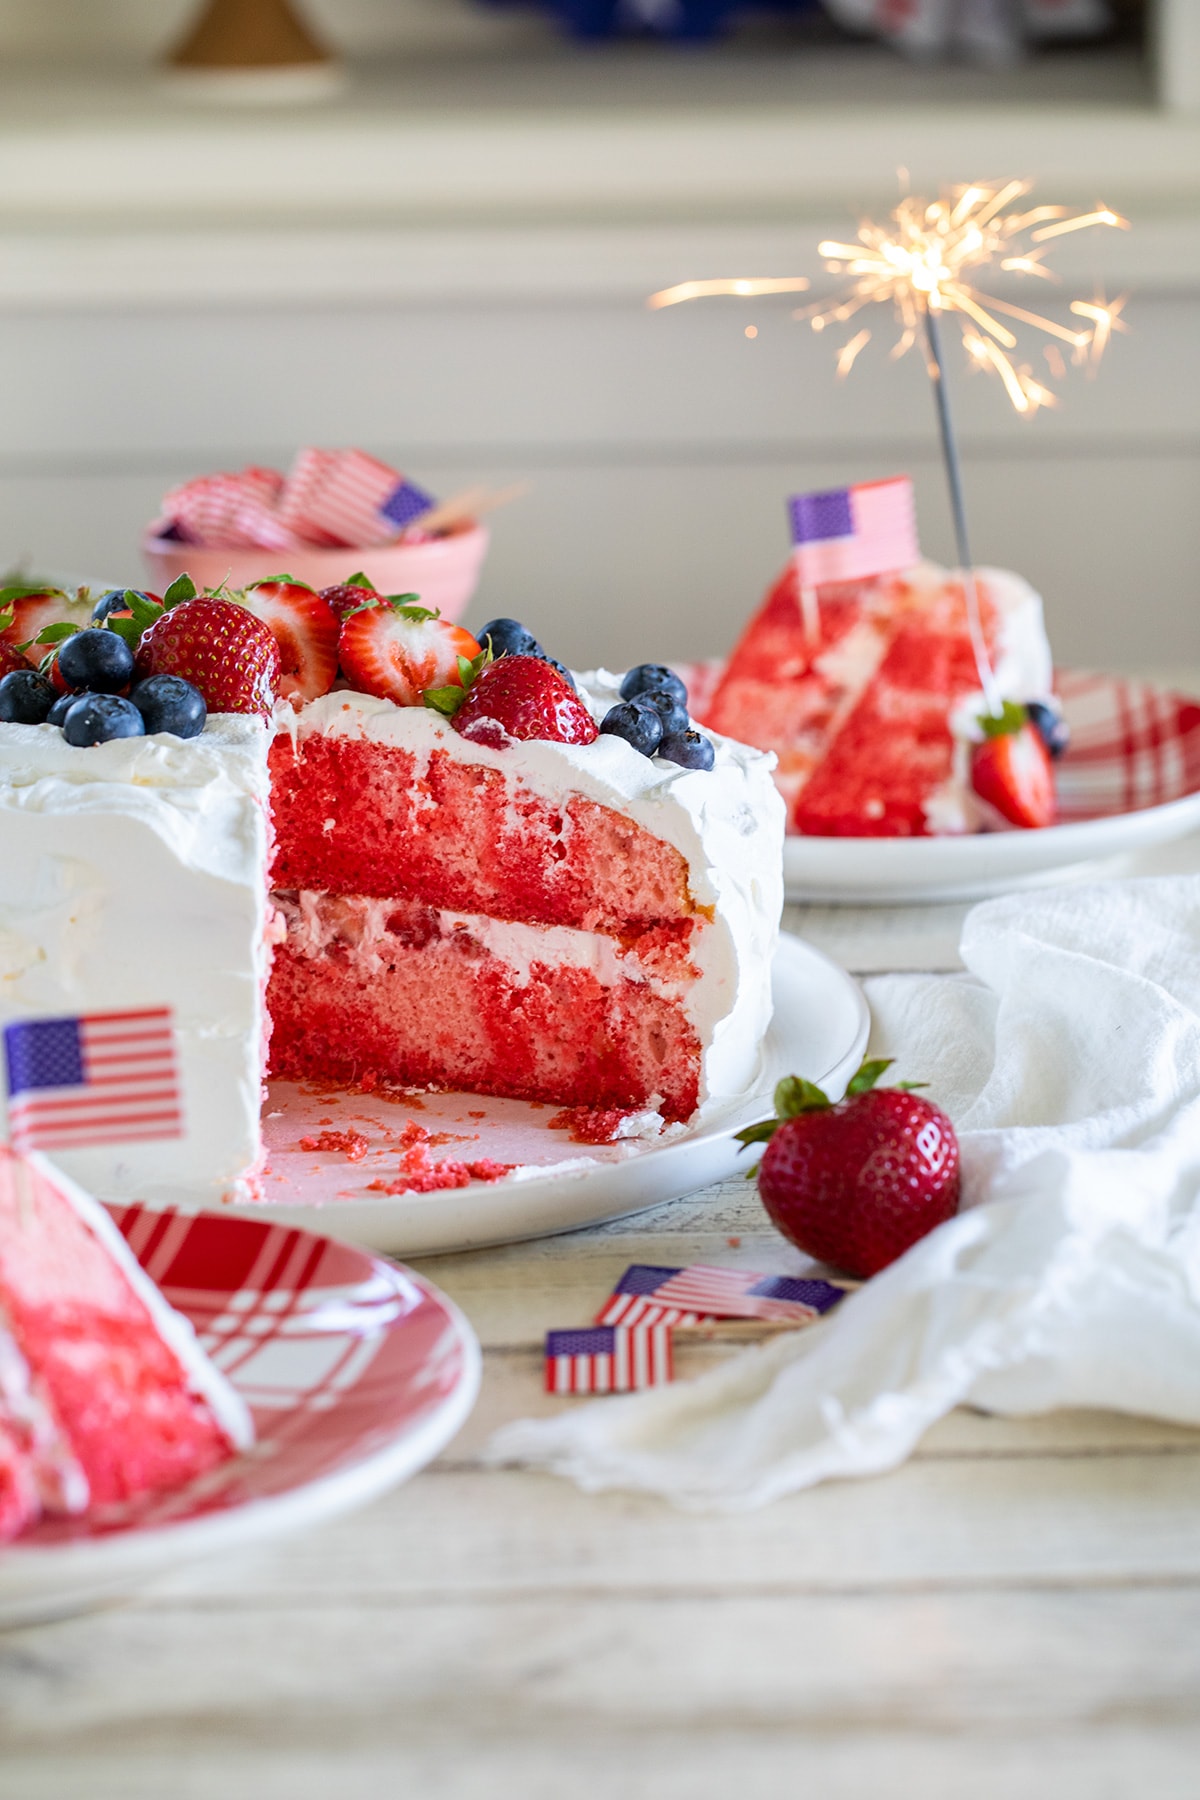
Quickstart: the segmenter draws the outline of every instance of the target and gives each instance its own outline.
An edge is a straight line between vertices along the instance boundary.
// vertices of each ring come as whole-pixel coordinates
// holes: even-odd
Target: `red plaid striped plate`
[[[131,1248],[170,1302],[191,1320],[204,1347],[251,1407],[258,1439],[251,1451],[179,1492],[86,1518],[46,1523],[0,1553],[0,1625],[60,1616],[173,1569],[190,1556],[242,1545],[319,1520],[366,1501],[417,1471],[453,1436],[470,1411],[479,1386],[480,1352],[471,1328],[450,1301],[414,1273],[355,1248],[293,1227],[207,1213],[189,1216],[132,1206],[110,1210]]]
[[[1057,672],[1056,684],[1072,734],[1070,749],[1058,766],[1059,823],[1043,830],[988,833],[966,837],[911,839],[789,838],[785,845],[785,883],[792,900],[867,903],[968,898],[1062,877],[1089,863],[1131,854],[1170,841],[1200,827],[1200,702],[1144,681],[1070,670]],[[694,707],[701,718],[720,665],[706,665],[690,670]]]

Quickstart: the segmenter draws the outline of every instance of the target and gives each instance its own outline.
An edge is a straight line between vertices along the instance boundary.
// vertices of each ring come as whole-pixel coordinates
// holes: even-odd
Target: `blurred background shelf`
[[[1130,324],[1098,382],[1071,377],[1062,411],[1022,425],[993,386],[962,374],[956,383],[980,559],[1016,566],[1043,589],[1062,660],[1117,667],[1200,662],[1200,349],[1200,115],[1162,105],[1155,61],[1134,43],[1045,54],[1009,72],[914,68],[876,47],[829,42],[795,51],[750,33],[711,52],[636,45],[578,51],[523,14],[490,14],[454,0],[353,0],[306,9],[347,51],[351,81],[340,98],[312,107],[198,107],[170,91],[149,68],[189,10],[174,0],[30,7],[0,0],[0,38],[15,50],[0,70],[0,367],[9,426],[0,447],[0,540],[4,556],[133,577],[138,533],[166,485],[207,468],[287,459],[299,442],[363,443],[442,492],[478,479],[530,477],[532,495],[500,519],[476,614],[522,612],[571,659],[714,654],[725,648],[786,550],[782,500],[787,490],[913,469],[926,548],[951,554],[929,395],[914,358],[894,365],[872,345],[850,384],[836,382],[830,347],[792,320],[790,302],[724,302],[650,315],[642,303],[651,290],[697,274],[822,274],[816,241],[891,203],[900,164],[918,187],[1007,172],[1036,176],[1040,198],[1118,206],[1137,229],[1064,240],[1056,264],[1073,288],[1133,289]]]

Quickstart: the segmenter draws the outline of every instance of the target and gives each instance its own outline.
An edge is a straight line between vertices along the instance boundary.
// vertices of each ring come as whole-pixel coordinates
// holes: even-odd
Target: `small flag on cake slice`
[[[18,1021],[4,1027],[9,1134],[17,1151],[65,1149],[92,1145],[173,1139],[183,1136],[182,1103],[170,1009],[145,1009]]]
[[[670,1331],[665,1325],[629,1327],[617,1326],[548,1331],[545,1346],[546,1390],[551,1393],[568,1394],[628,1392],[669,1383],[674,1375]]]
[[[597,1317],[597,1324],[689,1326],[709,1318],[744,1318],[811,1323],[840,1302],[847,1288],[821,1279],[773,1275],[698,1265],[682,1269],[633,1264],[624,1274]]]
[[[863,579],[913,567],[920,559],[911,478],[903,476],[826,491],[790,496],[788,506],[797,577],[802,588],[813,589],[826,584]]]

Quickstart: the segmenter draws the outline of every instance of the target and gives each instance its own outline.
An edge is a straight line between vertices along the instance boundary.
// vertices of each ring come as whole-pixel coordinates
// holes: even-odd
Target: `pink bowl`
[[[284,571],[318,589],[340,583],[352,574],[362,570],[381,593],[416,593],[422,603],[451,620],[460,619],[476,589],[488,543],[488,531],[477,523],[427,542],[358,549],[313,549],[285,551],[240,548],[220,549],[193,546],[149,535],[142,541],[143,556],[151,576],[152,590],[161,594],[178,575],[188,573],[199,587],[244,587],[251,582]]]

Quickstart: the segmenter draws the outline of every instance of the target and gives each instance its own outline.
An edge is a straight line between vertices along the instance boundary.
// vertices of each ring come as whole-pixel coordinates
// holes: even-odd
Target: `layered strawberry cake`
[[[104,1209],[40,1157],[21,1158],[0,1145],[0,1542],[11,1539],[41,1519],[99,1511],[114,1520],[124,1502],[176,1488],[205,1474],[253,1439],[251,1420],[241,1399],[199,1347],[189,1322],[171,1308],[137,1263]]]
[[[30,644],[18,596],[7,640],[24,642],[26,663],[0,679],[0,814],[8,855],[0,869],[0,1022],[145,1006],[171,1009],[184,1113],[178,1137],[66,1148],[55,1157],[104,1197],[147,1196],[184,1203],[251,1193],[261,1159],[260,1098],[264,1074],[352,1087],[447,1087],[638,1115],[647,1131],[695,1119],[753,1084],[770,1015],[770,964],[780,913],[783,812],[766,755],[694,728],[680,680],[660,664],[572,678],[515,620],[496,620],[475,638],[411,603],[353,584],[320,595],[285,578],[238,595],[112,593],[96,601],[94,621],[51,620]]]
[[[1052,760],[1064,747],[1065,733],[1052,690],[1052,665],[1040,599],[1026,581],[1004,570],[982,569],[976,579],[982,634],[994,678],[991,702],[984,696],[961,577],[926,563],[904,571],[802,592],[795,561],[789,563],[735,648],[704,714],[705,724],[777,755],[776,780],[786,803],[790,833],[843,836],[923,836],[1049,824],[1055,815]]]

